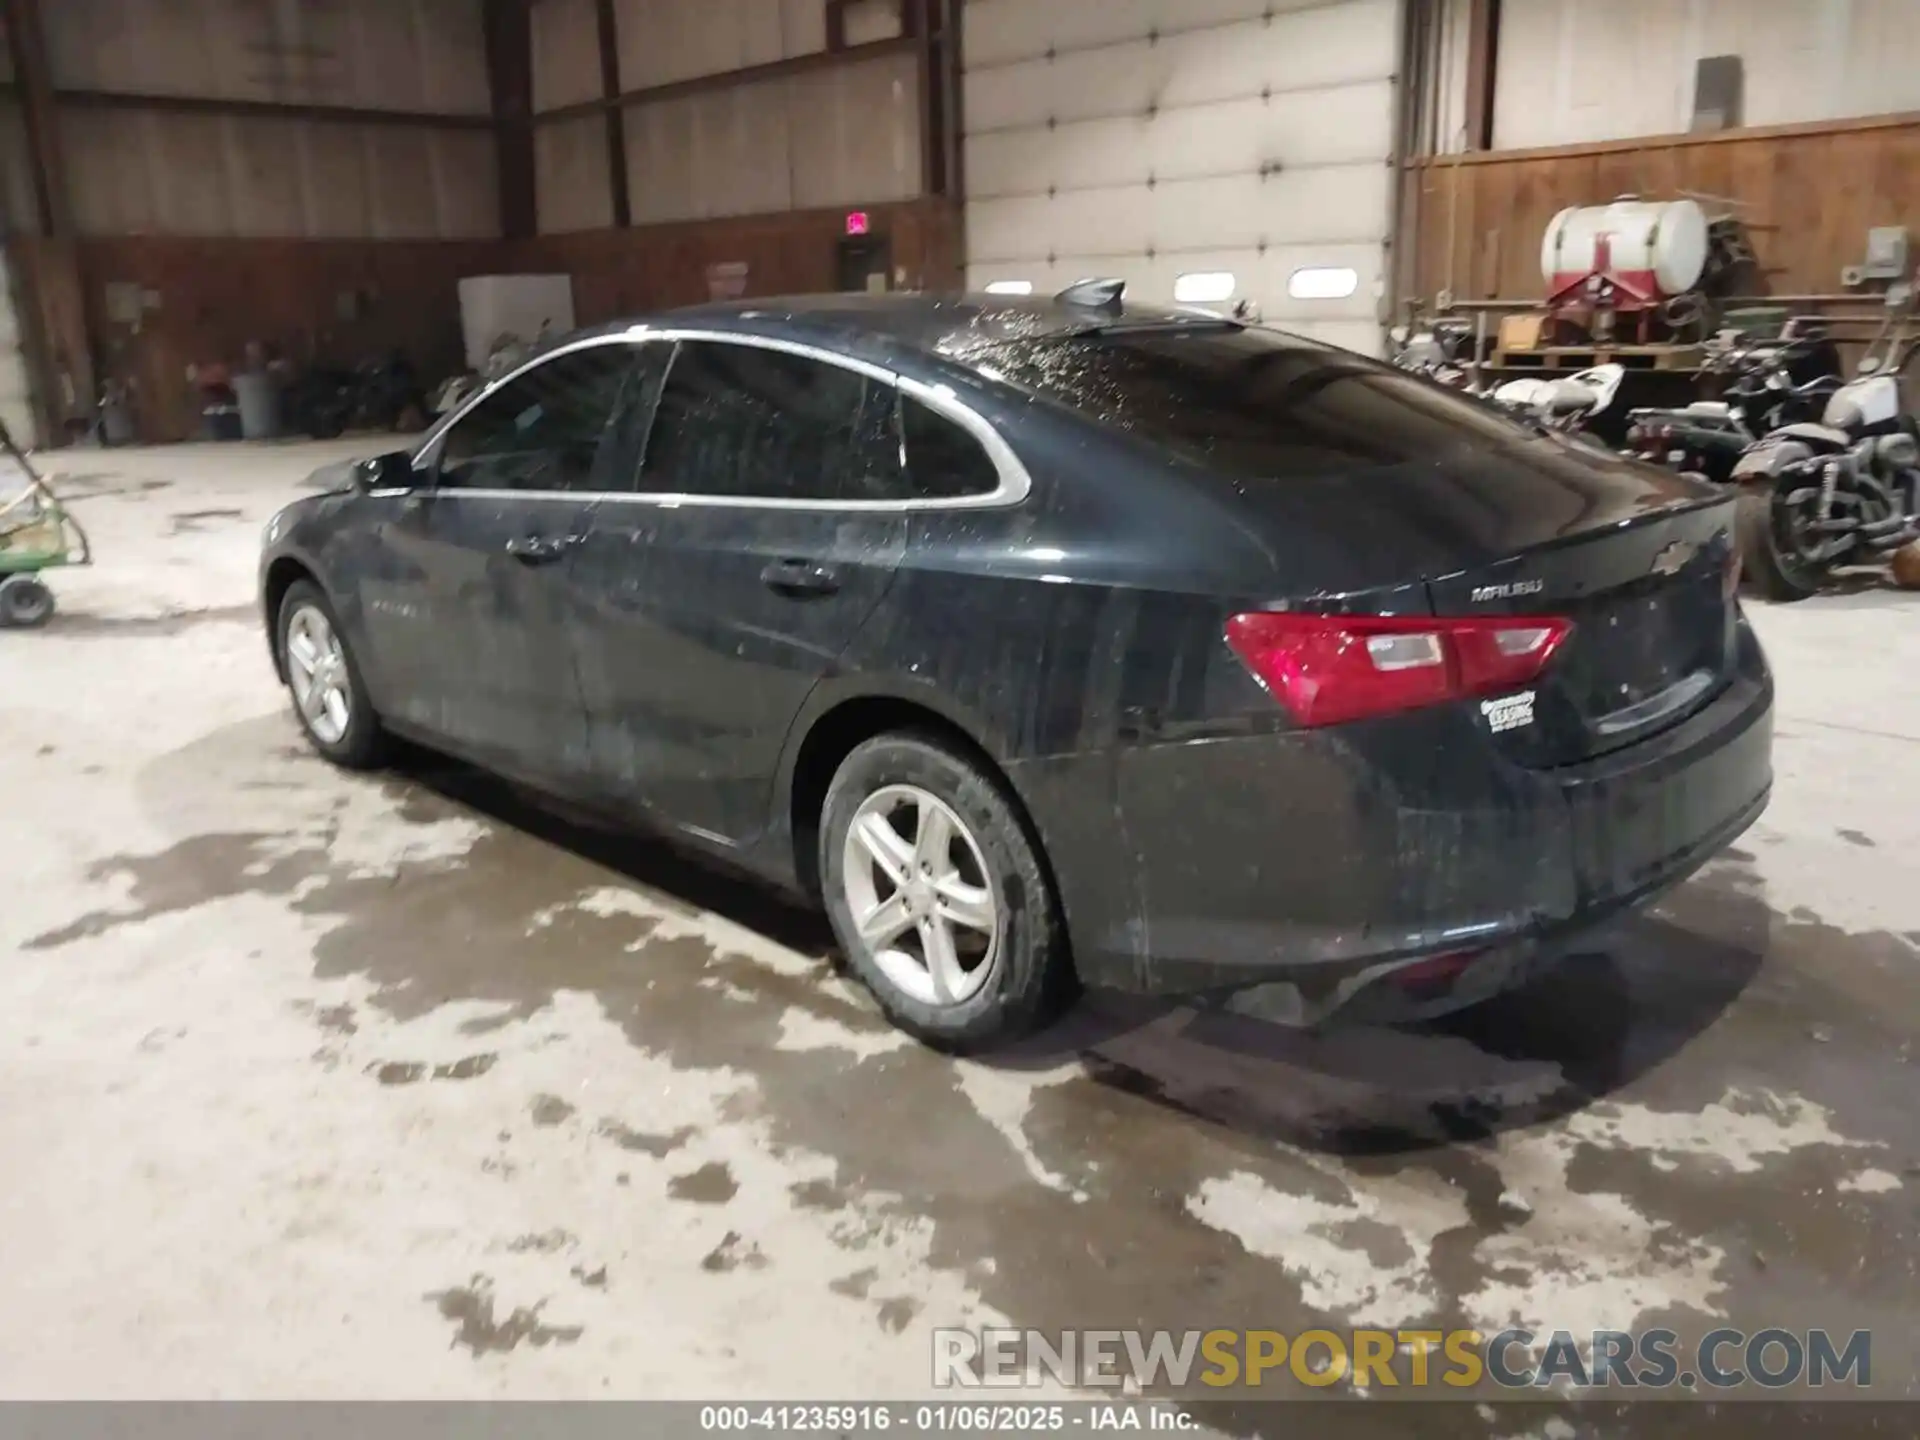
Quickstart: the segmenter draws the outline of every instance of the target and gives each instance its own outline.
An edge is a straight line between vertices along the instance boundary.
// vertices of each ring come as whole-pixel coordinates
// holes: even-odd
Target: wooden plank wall
[[[186,367],[196,364],[241,362],[249,341],[260,341],[292,359],[356,363],[391,347],[403,350],[431,383],[462,363],[457,278],[496,271],[510,265],[507,247],[499,241],[394,241],[145,237],[90,237],[66,243],[16,236],[7,243],[28,289],[46,310],[79,299],[85,313],[49,313],[42,322],[58,359],[80,342],[80,324],[99,376],[131,382],[136,433],[148,443],[189,439],[199,431],[198,409]],[[149,293],[151,306],[136,325],[117,321],[106,313],[107,286],[129,284]],[[356,292],[362,299],[357,315],[342,315],[342,292]],[[63,279],[76,272],[79,293]]]
[[[837,282],[837,243],[844,233],[846,210],[801,211],[542,236],[516,246],[520,268],[569,272],[574,277],[576,316],[582,324],[708,300],[708,266],[744,262],[749,297],[831,291]],[[890,237],[894,268],[906,274],[901,289],[952,289],[961,283],[959,220],[955,207],[941,199],[923,199],[868,207],[872,233]]]
[[[96,236],[66,243],[19,235],[6,241],[26,294],[34,299],[39,344],[77,402],[70,414],[87,412],[85,365],[92,363],[102,378],[132,382],[136,434],[149,444],[193,438],[199,430],[198,406],[185,370],[192,364],[241,362],[249,341],[261,341],[293,359],[356,363],[391,347],[405,351],[430,386],[463,364],[457,283],[461,276],[536,271],[571,273],[581,324],[707,300],[709,264],[744,261],[748,296],[833,290],[846,212],[835,209],[546,236],[516,241],[405,241]],[[905,288],[952,288],[960,282],[959,221],[954,207],[940,199],[870,207],[872,230],[891,237],[894,266],[906,272]],[[106,314],[107,286],[119,283],[150,291],[153,304],[135,327]],[[359,292],[363,305],[352,319],[339,310],[342,292]]]
[[[1738,200],[1763,272],[1762,294],[1831,294],[1840,290],[1840,268],[1862,259],[1867,229],[1877,225],[1907,225],[1920,246],[1920,113],[1857,121],[1736,131],[1718,135],[1678,135],[1539,150],[1495,151],[1420,160],[1412,168],[1415,246],[1412,282],[1402,293],[1429,303],[1445,288],[1457,299],[1529,299],[1543,294],[1538,255],[1544,230],[1555,213],[1566,206],[1603,203],[1624,194],[1668,200],[1692,191],[1714,213],[1718,200]]]

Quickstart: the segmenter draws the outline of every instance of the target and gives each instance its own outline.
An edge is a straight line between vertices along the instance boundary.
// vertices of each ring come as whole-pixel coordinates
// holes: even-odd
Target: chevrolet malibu
[[[897,1025],[954,1050],[999,1045],[1034,1027],[1082,983],[1236,1004],[1287,1024],[1411,1018],[1462,1006],[1509,986],[1684,878],[1754,821],[1770,794],[1771,676],[1738,602],[1731,503],[1680,478],[1573,444],[1361,356],[1203,313],[1138,307],[1109,281],[1051,298],[828,297],[689,310],[573,334],[475,396],[412,449],[341,467],[269,524],[260,574],[272,659],[314,748],[341,766],[374,766],[389,736],[406,737],[702,850],[822,903],[853,969]]]

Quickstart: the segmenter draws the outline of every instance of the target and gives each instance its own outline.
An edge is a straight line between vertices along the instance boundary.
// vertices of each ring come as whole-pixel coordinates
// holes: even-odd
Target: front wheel
[[[1743,484],[1737,499],[1737,530],[1743,571],[1756,592],[1767,600],[1783,604],[1803,600],[1819,592],[1822,570],[1804,563],[1791,545],[1782,545],[1781,526],[1774,502],[1775,481],[1767,480]]]
[[[853,969],[895,1025],[927,1043],[953,1052],[984,1049],[1017,1040],[1047,1020],[1070,988],[1071,968],[1059,909],[1042,861],[1005,789],[979,763],[936,741],[907,734],[889,734],[860,745],[842,763],[829,788],[820,829],[820,869],[828,915]]]
[[[376,767],[384,755],[384,736],[334,612],[317,586],[302,580],[289,587],[279,609],[278,632],[282,666],[297,715],[312,745],[327,759],[348,769],[366,769]]]

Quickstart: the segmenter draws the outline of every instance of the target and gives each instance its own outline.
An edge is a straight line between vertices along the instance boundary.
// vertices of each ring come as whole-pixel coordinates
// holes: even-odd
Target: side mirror
[[[417,480],[410,452],[396,451],[357,461],[353,470],[354,484],[363,492],[377,490],[409,490],[415,487]]]

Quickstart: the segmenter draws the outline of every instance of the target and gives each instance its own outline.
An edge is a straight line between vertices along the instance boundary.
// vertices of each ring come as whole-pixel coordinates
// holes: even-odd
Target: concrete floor
[[[367,446],[194,447],[59,456],[100,565],[54,578],[64,609],[44,633],[0,633],[0,1176],[0,1397],[904,1397],[927,1394],[934,1325],[1209,1327],[1468,1323],[1479,1327],[1874,1328],[1876,1394],[1915,1394],[1915,1042],[1920,1019],[1920,597],[1867,591],[1754,614],[1780,674],[1778,793],[1761,826],[1607,953],[1574,961],[1522,993],[1441,1027],[1307,1037],[1162,1006],[1091,1001],[1045,1041],[991,1063],[956,1063],[904,1042],[827,965],[824,923],[649,842],[616,840],[533,810],[481,776],[426,758],[387,778],[346,777],[309,756],[268,667],[252,590],[260,526],[319,461]],[[1459,1433],[1500,1433],[1459,1405]]]

